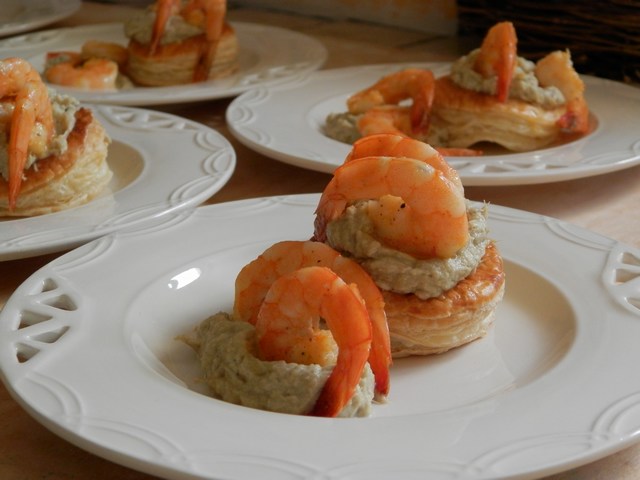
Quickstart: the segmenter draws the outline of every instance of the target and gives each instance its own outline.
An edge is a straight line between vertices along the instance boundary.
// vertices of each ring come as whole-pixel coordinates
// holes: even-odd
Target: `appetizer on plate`
[[[316,213],[314,239],[326,243],[339,252],[360,264],[371,276],[381,290],[384,299],[393,356],[441,353],[484,336],[492,323],[495,309],[503,296],[505,281],[502,261],[494,241],[490,239],[486,221],[487,207],[474,207],[465,200],[463,187],[458,175],[435,149],[422,142],[399,135],[378,134],[358,140],[342,166],[338,168],[322,194]]]
[[[363,136],[380,133],[396,133],[425,141],[447,155],[475,155],[483,153],[473,148],[485,142],[499,145],[511,151],[526,151],[541,148],[559,140],[567,134],[580,135],[589,132],[589,109],[584,97],[584,84],[573,67],[569,51],[554,51],[535,63],[517,55],[517,39],[515,30],[511,22],[501,22],[491,28],[479,48],[460,58],[451,66],[451,74],[435,79],[431,71],[414,68],[402,70],[384,77],[373,85],[353,94],[347,101],[348,112],[328,115],[325,131],[331,138],[350,143]]]
[[[128,52],[125,47],[115,43],[90,40],[83,44],[80,52],[68,51],[60,51],[48,52],[45,58],[44,77],[51,84],[77,88],[83,90],[114,90],[132,87],[130,79],[125,75],[128,63]]]
[[[343,165],[338,168],[322,194],[316,212],[313,239],[308,241],[283,241],[273,245],[241,269],[236,279],[233,312],[221,312],[203,321],[185,341],[197,352],[205,381],[215,397],[234,403],[276,412],[329,416],[368,416],[373,401],[383,402],[389,394],[391,357],[442,353],[485,336],[504,292],[505,278],[501,256],[488,234],[486,206],[476,207],[466,201],[458,174],[435,149],[418,140],[391,134],[378,134],[357,141]]]
[[[226,21],[226,0],[159,0],[140,14],[124,23],[125,34],[129,40],[128,46],[93,40],[84,43],[80,52],[49,52],[46,57],[44,75],[49,83],[88,90],[114,90],[142,86],[165,86],[187,84],[228,76],[237,70],[238,43],[235,31]]]
[[[389,367],[391,360],[388,331],[381,294],[369,276],[357,263],[342,256],[325,244],[311,241],[283,241],[272,246],[242,269],[236,279],[234,313],[220,312],[201,323],[193,336],[184,339],[199,355],[205,381],[215,397],[237,404],[276,412],[341,417],[369,415],[372,400],[383,401],[389,390]]]
[[[0,216],[31,216],[49,213],[84,204],[96,196],[105,188],[112,177],[112,173],[106,161],[110,140],[105,131],[89,109],[80,106],[74,98],[56,93],[46,87],[37,71],[26,60],[19,58],[8,58],[0,62],[0,99],[2,128],[0,132]]]
[[[128,47],[129,55],[127,72],[134,82],[141,85],[160,86],[191,83],[227,76],[237,70],[238,45],[235,30],[225,21],[226,11],[226,0],[158,0],[155,6],[149,8],[144,15],[132,19],[125,24],[125,33],[130,40]]]

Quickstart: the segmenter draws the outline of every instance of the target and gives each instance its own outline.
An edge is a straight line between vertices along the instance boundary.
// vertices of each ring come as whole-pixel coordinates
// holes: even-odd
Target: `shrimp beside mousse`
[[[441,353],[483,337],[492,323],[494,311],[503,294],[505,281],[501,257],[488,234],[486,206],[472,205],[464,199],[464,190],[457,174],[435,149],[420,141],[397,135],[381,134],[362,138],[356,142],[343,165],[338,168],[322,194],[316,213],[314,240],[324,242],[337,251],[359,263],[369,274],[382,292],[390,334],[391,352],[394,357],[421,354]]]
[[[368,416],[373,401],[383,402],[389,390],[390,345],[382,297],[372,280],[358,264],[340,255],[325,244],[309,241],[285,241],[276,243],[243,268],[237,276],[234,309],[233,313],[221,312],[203,321],[192,336],[183,338],[198,354],[206,383],[215,397],[234,403],[275,412],[334,417]]]
[[[227,76],[237,70],[238,42],[234,29],[226,21],[226,0],[159,0],[142,14],[131,19],[125,23],[125,35],[129,38],[128,51],[128,74],[135,83],[148,86],[158,86],[186,84]]]
[[[101,192],[113,176],[106,160],[110,140],[105,131],[89,109],[81,107],[75,98],[57,94],[45,85],[37,71],[26,60],[14,57],[0,61],[0,216],[33,216],[57,211],[86,203]]]
[[[574,69],[569,51],[554,51],[535,63],[517,55],[517,38],[514,26],[509,22],[500,22],[489,29],[480,47],[463,56],[453,63],[449,74],[434,79],[431,71],[409,68],[385,76],[372,85],[352,94],[347,101],[347,111],[328,115],[325,124],[325,134],[335,140],[352,144],[358,139],[367,135],[387,133],[406,136],[427,142],[445,156],[469,156],[483,154],[478,145],[497,145],[509,151],[527,151],[539,149],[558,141],[589,133],[589,111],[584,95],[585,87],[580,77]]]
[[[468,203],[458,174],[432,146],[401,135],[378,134],[358,140],[321,195],[315,215],[313,240],[275,243],[241,269],[236,278],[233,312],[220,312],[200,323],[193,334],[182,338],[197,353],[205,380],[214,396],[229,402],[275,412],[325,416],[367,416],[374,402],[384,403],[390,390],[390,367],[393,358],[442,353],[485,336],[492,323],[494,313],[503,295],[505,283],[502,259],[487,229],[487,206]]]
[[[48,52],[45,64],[44,76],[50,83],[84,90],[118,90],[131,88],[135,85],[146,86],[167,86],[193,83],[228,76],[238,69],[238,41],[234,30],[226,21],[226,0],[158,0],[139,15],[135,15],[124,23],[124,34],[129,39],[127,45],[97,40],[88,40],[79,52],[67,51]]]
[[[83,44],[80,52],[66,51],[60,51],[48,52],[45,58],[44,77],[49,83],[84,90],[114,90],[132,87],[131,81],[125,76],[128,60],[128,53],[125,47],[115,43],[91,40]]]

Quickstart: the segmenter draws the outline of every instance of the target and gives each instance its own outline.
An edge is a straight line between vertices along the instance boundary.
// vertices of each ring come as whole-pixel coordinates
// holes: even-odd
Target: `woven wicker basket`
[[[459,34],[483,37],[488,29],[497,22],[507,20],[514,24],[518,37],[518,53],[531,60],[537,60],[551,51],[561,49],[570,49],[576,70],[580,73],[593,75],[633,83],[640,82],[640,0],[621,0],[570,2],[554,0],[546,2],[540,1],[516,1],[458,0]]]

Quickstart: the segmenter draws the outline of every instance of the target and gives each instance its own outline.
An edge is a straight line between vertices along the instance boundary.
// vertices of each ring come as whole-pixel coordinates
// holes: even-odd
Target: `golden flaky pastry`
[[[538,105],[514,98],[501,102],[495,96],[477,92],[457,86],[448,75],[436,81],[436,94],[433,102],[429,139],[435,141],[440,138],[448,147],[466,148],[481,142],[493,142],[513,151],[529,151],[547,146],[561,135],[559,121],[566,111],[566,106],[545,109]]]
[[[205,33],[181,41],[158,46],[157,50],[152,56],[149,52],[149,45],[143,44],[132,39],[129,44],[129,60],[127,73],[135,83],[148,86],[166,86],[192,83],[196,66],[201,59],[203,44],[206,40]],[[236,33],[230,25],[225,24],[217,46],[213,63],[209,71],[208,79],[221,78],[232,74],[237,70],[238,44]]]
[[[382,290],[390,332],[392,353],[395,358],[404,356],[442,353],[453,348],[466,344],[485,335],[493,320],[494,312],[504,293],[505,277],[502,259],[493,241],[487,247],[480,264],[470,275],[459,282],[456,286],[437,297],[423,300],[412,294],[400,294]]]
[[[86,203],[100,193],[107,185],[112,177],[112,173],[106,161],[108,148],[110,141],[105,131],[89,109],[81,108],[76,112],[76,122],[67,139],[68,147],[64,153],[41,159],[25,172],[15,209],[8,211],[8,183],[0,176],[0,216],[31,216],[51,213]]]

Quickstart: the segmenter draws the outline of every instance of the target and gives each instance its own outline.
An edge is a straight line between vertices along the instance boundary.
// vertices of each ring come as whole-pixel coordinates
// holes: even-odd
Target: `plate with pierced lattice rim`
[[[165,478],[290,479],[388,479],[481,480],[538,478],[590,462],[637,442],[640,431],[640,379],[634,370],[640,359],[637,340],[640,336],[640,250],[553,218],[493,205],[489,208],[489,228],[504,259],[507,281],[504,299],[498,306],[493,326],[483,339],[441,355],[396,359],[391,370],[391,390],[386,404],[374,404],[371,417],[346,419],[321,418],[272,413],[223,402],[207,395],[199,381],[199,364],[190,348],[177,339],[212,313],[233,308],[234,278],[243,266],[276,241],[309,239],[319,195],[298,195],[245,200],[175,212],[154,225],[138,225],[97,239],[53,260],[20,285],[0,313],[0,377],[16,400],[37,420],[68,441],[120,464]]]
[[[224,136],[210,127],[177,116],[155,111],[122,106],[87,105],[101,123],[111,139],[107,158],[107,162],[113,173],[112,180],[103,192],[87,204],[55,213],[25,218],[0,217],[0,261],[29,257],[69,249],[100,236],[142,222],[154,222],[169,213],[199,205],[218,191],[225,185],[235,170],[236,158],[234,149]]]
[[[448,74],[450,63],[425,63],[419,64],[389,64],[361,66],[313,72],[304,82],[288,88],[260,87],[244,93],[232,101],[228,108],[226,116],[231,133],[243,144],[271,158],[307,169],[331,173],[342,163],[350,149],[350,145],[332,139],[324,133],[325,120],[328,114],[346,111],[346,99],[353,93],[374,83],[383,76],[407,67],[430,68],[436,76]],[[564,143],[529,152],[511,153],[497,149],[476,157],[447,157],[448,161],[458,172],[465,185],[474,186],[532,184],[560,181],[602,174],[631,167],[640,164],[640,134],[636,126],[640,113],[640,89],[606,79],[583,76],[586,87],[586,98],[591,111],[591,130],[587,135],[577,138],[565,139]]]

